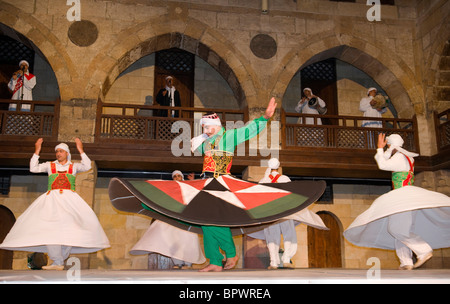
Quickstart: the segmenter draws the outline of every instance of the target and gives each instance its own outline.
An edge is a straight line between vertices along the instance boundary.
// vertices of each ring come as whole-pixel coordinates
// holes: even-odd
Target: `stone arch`
[[[112,73],[107,76],[102,88],[102,95],[105,96],[115,80],[118,74],[122,73],[128,67],[139,59],[143,57],[164,49],[177,48],[189,52],[198,56],[212,66],[225,80],[229,85],[233,92],[241,108],[246,106],[246,101],[244,91],[236,75],[228,63],[213,50],[200,41],[182,33],[174,32],[153,37],[140,43],[130,50],[117,60],[116,66],[113,68],[118,70]]]
[[[39,50],[39,54],[48,62],[55,74],[59,89],[61,100],[70,99],[73,92],[72,85],[73,87],[72,78],[78,74],[77,70],[66,51],[64,46],[54,34],[44,25],[30,14],[24,12],[16,7],[3,2],[0,5],[0,15],[3,27],[1,31],[9,31],[11,36],[11,29],[24,36],[36,47],[33,48]]]
[[[110,45],[103,47],[107,51],[97,55],[87,69],[92,72],[88,85],[90,91],[89,95],[102,98],[109,89],[112,83],[126,66],[126,62],[130,63],[138,60],[144,54],[150,54],[149,48],[156,50],[163,49],[160,44],[165,44],[165,48],[169,45],[179,45],[179,48],[197,55],[217,69],[224,78],[230,85],[242,105],[258,106],[258,90],[261,86],[256,72],[252,69],[246,56],[236,49],[235,45],[223,35],[202,22],[196,19],[177,12],[178,7],[173,10],[169,8],[169,13],[146,21],[119,33],[116,40],[112,41]],[[98,79],[103,79],[99,88]],[[180,10],[186,9],[183,5]]]
[[[426,73],[423,79],[426,93],[427,111],[431,112],[435,111],[439,112],[444,109],[440,108],[439,101],[440,88],[443,82],[449,81],[444,79],[445,75],[442,72],[442,58],[450,55],[450,22],[447,18],[438,29],[434,30],[435,34],[431,39],[434,40],[428,48],[429,50],[425,63],[426,64],[425,69]]]
[[[294,50],[287,54],[282,62],[285,63],[278,70],[275,78],[277,82],[273,84],[273,94],[277,96],[283,96],[284,92],[293,76],[302,68],[307,65],[329,58],[337,58],[354,66],[363,71],[367,74],[383,88],[390,97],[394,104],[398,112],[400,118],[410,118],[416,114],[420,114],[424,111],[416,104],[423,104],[423,93],[412,72],[406,64],[396,55],[379,48],[355,37],[348,37],[342,34],[338,37],[334,34],[327,37],[323,37],[319,35],[320,39],[307,43],[303,41],[299,45],[304,47]]]

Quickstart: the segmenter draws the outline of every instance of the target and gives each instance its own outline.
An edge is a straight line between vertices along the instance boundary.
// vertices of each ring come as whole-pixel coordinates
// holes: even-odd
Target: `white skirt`
[[[195,264],[203,264],[206,260],[200,245],[198,235],[194,233],[181,229],[175,227],[162,221],[156,220],[150,226],[142,237],[129,252],[134,255],[147,254],[154,252],[176,259]]]
[[[295,225],[299,225],[299,224],[303,223],[314,228],[322,230],[329,230],[325,225],[319,215],[316,214],[308,209],[304,209],[291,215],[273,223],[276,224],[285,220],[294,220]],[[264,230],[261,230],[248,234],[250,237],[258,239],[265,240]]]
[[[111,246],[100,224],[96,215],[90,207],[77,193],[70,190],[63,190],[63,194],[58,190],[52,190],[47,195],[47,192],[38,197],[26,210],[18,219],[0,246],[0,249],[37,252],[47,252],[46,245],[63,245],[72,247],[71,253],[85,253],[94,252]]]
[[[387,229],[389,215],[416,210],[416,218],[413,232],[421,237],[434,249],[450,247],[450,198],[446,195],[414,186],[406,186],[401,188],[393,190],[377,198],[368,209],[357,217],[354,221],[344,232],[344,237],[356,246],[386,249],[395,249],[395,240]]]

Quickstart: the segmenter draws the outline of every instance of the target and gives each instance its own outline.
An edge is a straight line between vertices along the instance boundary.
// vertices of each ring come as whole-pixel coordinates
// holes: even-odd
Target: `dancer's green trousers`
[[[226,227],[208,226],[202,226],[203,233],[204,243],[205,256],[210,260],[210,264],[216,265],[222,267],[223,254],[220,251],[221,248],[224,251],[227,258],[231,258],[236,256],[236,250],[235,245],[232,238],[232,234],[230,228]]]

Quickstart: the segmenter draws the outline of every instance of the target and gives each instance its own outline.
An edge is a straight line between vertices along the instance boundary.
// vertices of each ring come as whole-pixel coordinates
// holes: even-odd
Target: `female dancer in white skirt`
[[[411,185],[414,181],[414,157],[419,156],[402,148],[403,140],[399,135],[393,134],[386,138],[384,133],[378,136],[378,147],[375,159],[380,169],[393,172],[392,177],[393,190],[381,196],[374,201],[370,208],[356,218],[354,222],[344,232],[345,238],[352,243],[359,246],[386,249],[395,249],[400,262],[399,269],[408,270],[419,267],[432,257],[432,250],[434,249],[450,247],[450,198],[446,195]],[[413,266],[412,251],[417,255],[417,261]],[[384,153],[383,149],[387,144],[389,148]],[[397,153],[391,155],[396,149]]]
[[[111,246],[95,214],[88,204],[75,192],[75,173],[91,170],[91,161],[84,152],[81,140],[75,138],[76,146],[81,156],[81,163],[72,163],[69,147],[64,142],[55,147],[57,161],[39,164],[39,154],[41,150],[43,139],[39,138],[35,144],[35,152],[30,161],[30,171],[34,173],[46,172],[49,174],[48,191],[37,198],[18,219],[0,246],[1,249],[38,252],[47,252],[53,263],[48,266],[44,266],[43,269],[64,270],[64,260],[68,258],[70,253],[85,253],[94,252]]]

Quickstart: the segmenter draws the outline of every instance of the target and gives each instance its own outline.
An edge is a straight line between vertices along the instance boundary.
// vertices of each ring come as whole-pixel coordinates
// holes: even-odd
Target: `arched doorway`
[[[0,204],[0,243],[2,243],[4,239],[11,229],[15,222],[15,217],[13,213],[6,207]],[[13,251],[5,250],[0,249],[0,269],[12,269],[13,255]]]
[[[311,268],[338,268],[342,267],[342,252],[341,242],[342,235],[340,222],[331,212],[321,211],[317,213],[322,219],[324,223],[330,230],[321,230],[309,227],[307,228],[308,248],[308,266]]]
[[[8,90],[7,85],[13,73],[19,69],[18,63],[22,60],[26,60],[30,65],[30,72],[35,75],[38,80],[37,84],[33,89],[33,100],[44,101],[50,101],[54,102],[60,98],[59,88],[56,76],[48,60],[41,51],[30,39],[4,24],[0,23],[0,44],[3,46],[0,50],[0,98],[7,99],[11,98],[12,92]],[[39,111],[49,111],[48,107],[39,106]]]
[[[298,64],[299,68],[292,76],[293,76],[286,85],[286,89],[283,93],[283,108],[290,113],[301,98],[300,83],[300,71],[317,63],[323,62],[332,59],[336,59],[338,68],[336,77],[338,81],[343,79],[340,72],[344,72],[344,77],[352,81],[350,91],[345,85],[338,89],[338,99],[343,101],[352,96],[359,100],[363,97],[369,86],[373,86],[384,91],[383,94],[387,95],[395,107],[395,114],[400,118],[410,119],[415,114],[413,105],[408,88],[403,81],[402,74],[408,75],[408,69],[395,73],[390,66],[385,66],[388,62],[384,63],[377,58],[367,52],[348,45],[340,45],[322,51],[305,60],[299,56],[293,56],[292,60],[288,60],[288,65],[297,66]],[[341,114],[342,108],[338,109],[339,115],[355,115],[353,114]],[[352,107],[359,116],[358,107]],[[321,89],[319,85],[319,90],[314,94],[320,94]],[[297,90],[292,84],[297,84]],[[329,41],[331,45],[336,42]],[[358,91],[352,92],[359,87]],[[395,59],[402,61],[399,57]],[[305,84],[312,86],[312,84]]]
[[[243,109],[247,107],[245,95],[240,83],[235,73],[232,68],[226,60],[218,55],[214,50],[202,43],[202,42],[182,33],[174,32],[152,37],[136,46],[121,57],[117,62],[116,66],[111,70],[102,86],[102,96],[100,96],[102,100],[107,96],[114,83],[124,74],[137,67],[136,62],[145,58],[149,58],[149,55],[156,54],[157,52],[169,50],[176,50],[181,53],[185,52],[193,54],[196,56],[195,62],[199,61],[201,65],[203,62],[215,70],[224,80],[231,91],[231,95],[236,99],[238,108]],[[194,96],[199,92],[194,92]],[[197,64],[196,69],[200,67]]]

